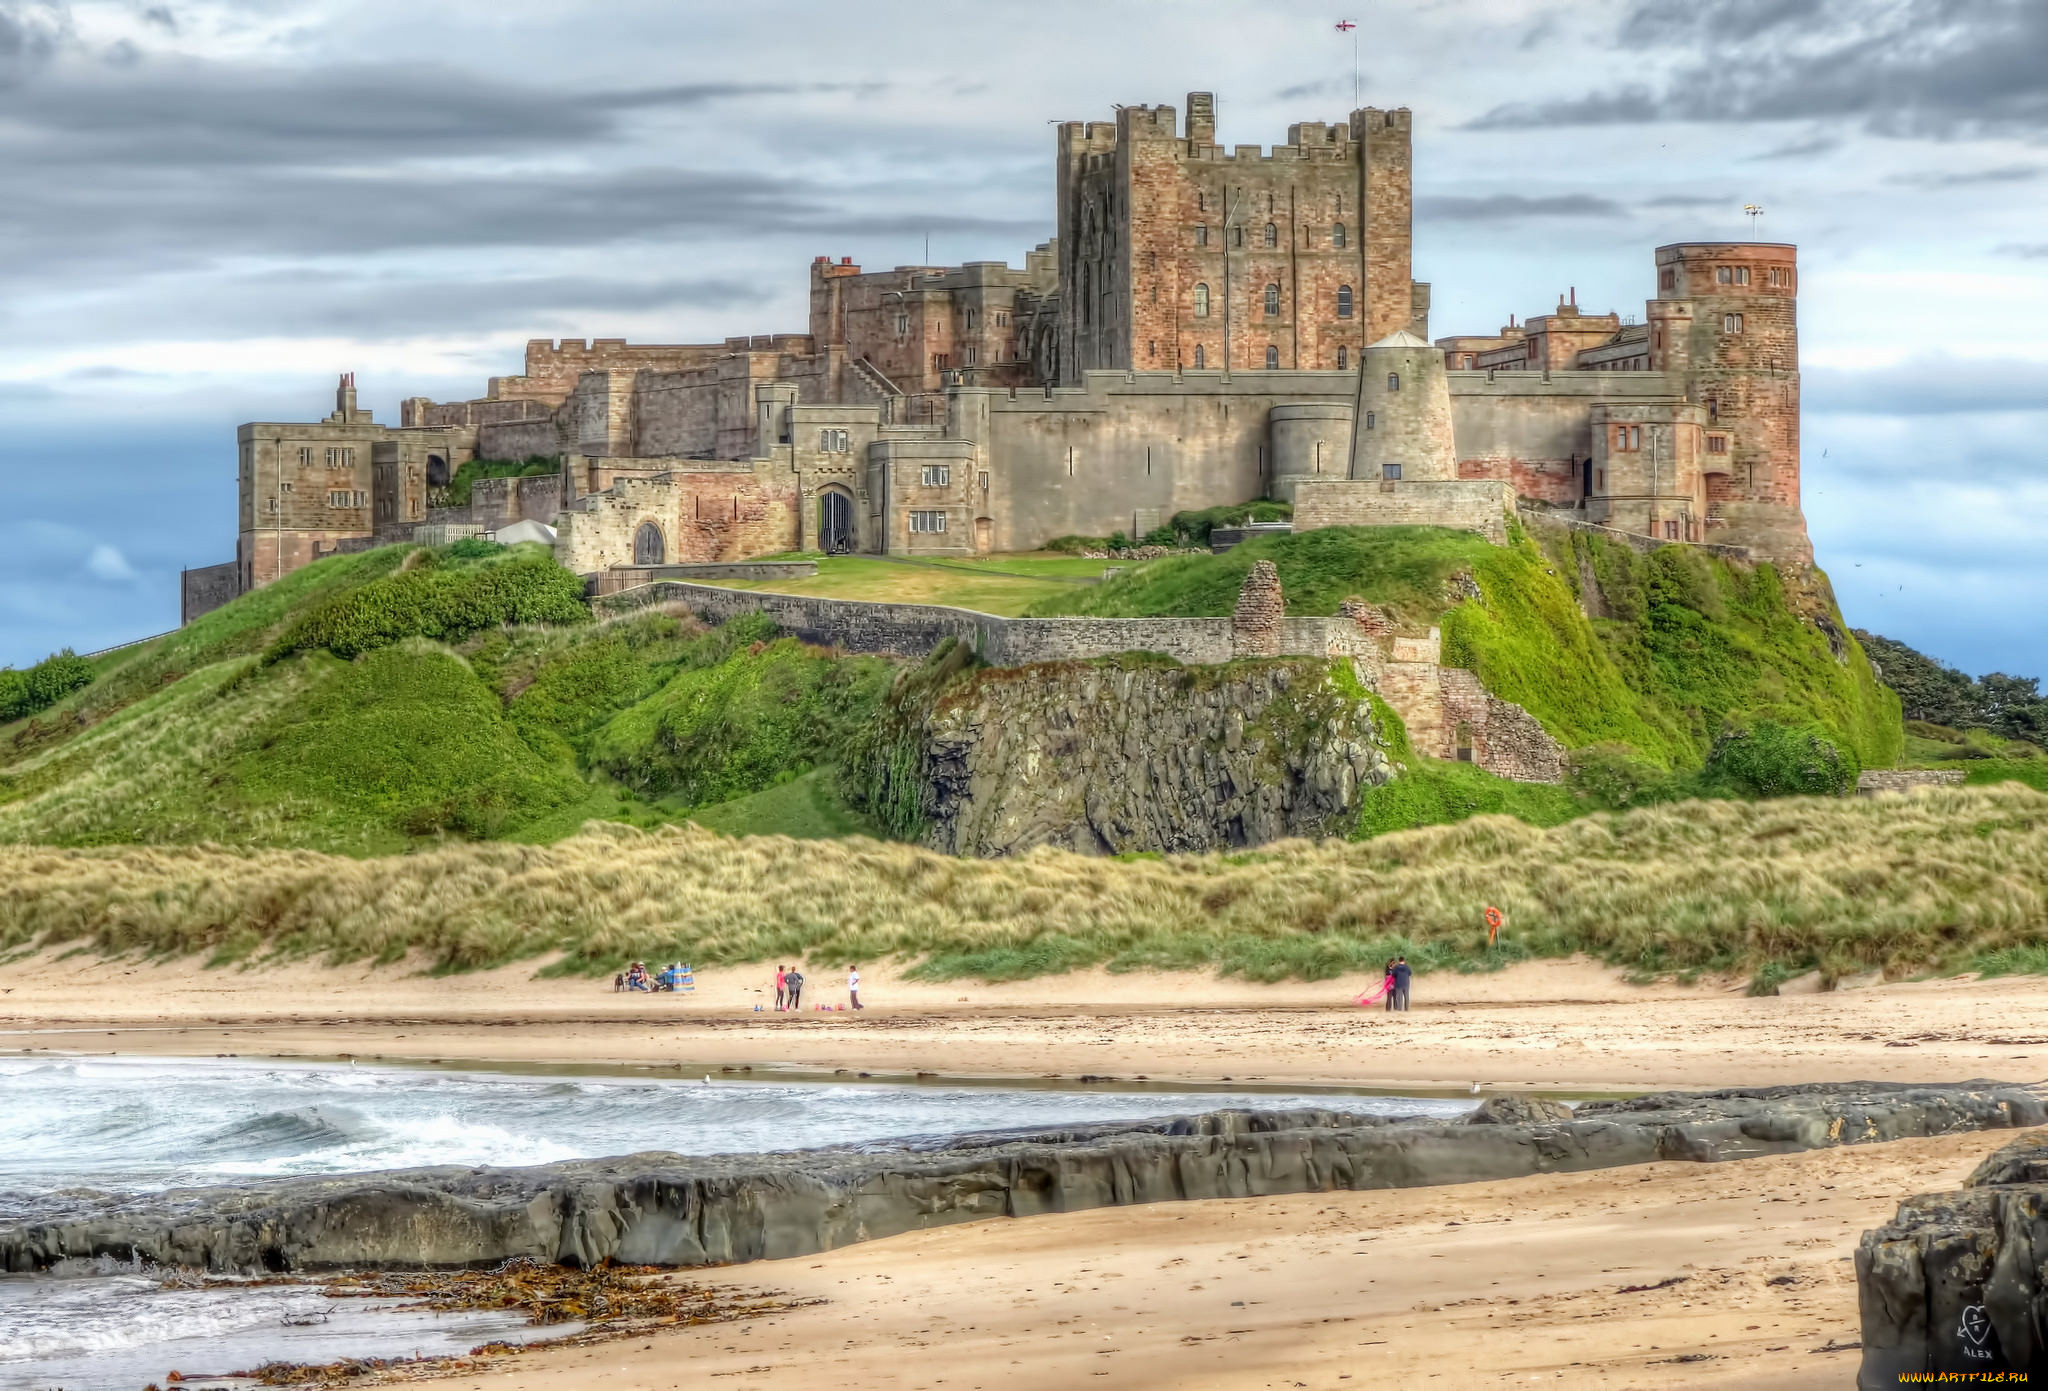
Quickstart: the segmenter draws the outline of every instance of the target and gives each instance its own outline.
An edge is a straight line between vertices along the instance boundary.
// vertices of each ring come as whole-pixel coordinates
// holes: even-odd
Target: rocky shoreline
[[[67,1259],[104,1257],[226,1272],[484,1266],[519,1257],[586,1267],[603,1262],[686,1267],[813,1254],[843,1245],[956,1222],[1153,1202],[1469,1182],[1669,1160],[1708,1162],[1909,1137],[2042,1124],[2048,1113],[2034,1090],[1994,1082],[1941,1087],[1848,1084],[1675,1093],[1565,1107],[1525,1098],[1494,1098],[1458,1122],[1364,1116],[1323,1111],[1227,1111],[1157,1120],[945,1136],[879,1149],[694,1157],[657,1153],[520,1168],[437,1168],[270,1181],[117,1199],[83,1193],[40,1220],[0,1228],[0,1271],[38,1271]]]

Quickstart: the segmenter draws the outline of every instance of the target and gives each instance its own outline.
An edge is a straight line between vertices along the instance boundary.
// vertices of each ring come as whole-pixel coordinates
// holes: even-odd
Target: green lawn
[[[1047,553],[1030,553],[903,564],[868,556],[778,556],[770,559],[816,559],[819,568],[816,577],[801,579],[708,581],[723,587],[865,601],[910,603],[958,607],[1001,616],[1017,616],[1054,597],[1095,588],[1071,581],[1099,579],[1111,562]]]

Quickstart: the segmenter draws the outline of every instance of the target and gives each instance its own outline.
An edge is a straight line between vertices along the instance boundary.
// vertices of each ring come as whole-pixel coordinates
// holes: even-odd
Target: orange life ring
[[[1484,910],[1484,920],[1489,928],[1497,931],[1504,921],[1504,917],[1501,911],[1497,907],[1489,906]]]

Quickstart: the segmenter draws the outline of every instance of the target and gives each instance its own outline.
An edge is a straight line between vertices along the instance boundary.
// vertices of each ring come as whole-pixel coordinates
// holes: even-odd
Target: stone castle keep
[[[1032,550],[1061,535],[1145,534],[1178,512],[1270,496],[1294,502],[1296,528],[1426,522],[1501,536],[1516,507],[1668,541],[1726,543],[1781,562],[1811,559],[1800,504],[1795,248],[1771,243],[1693,243],[1659,247],[1642,323],[1565,303],[1491,335],[1429,338],[1429,287],[1411,279],[1411,123],[1407,110],[1359,109],[1344,123],[1302,122],[1275,148],[1217,146],[1211,96],[1191,93],[1184,118],[1171,107],[1121,107],[1113,123],[1066,123],[1057,128],[1057,234],[1015,269],[996,262],[872,271],[823,256],[811,264],[808,332],[648,346],[610,339],[529,342],[522,375],[493,378],[480,399],[403,401],[397,425],[374,422],[344,376],[333,413],[314,423],[248,423],[238,429],[240,517],[236,561],[186,575],[187,618],[335,551],[477,533],[548,536],[567,567],[592,576],[801,550],[951,556]],[[478,480],[465,507],[445,506],[444,488],[465,461],[538,459],[554,465],[536,476]]]

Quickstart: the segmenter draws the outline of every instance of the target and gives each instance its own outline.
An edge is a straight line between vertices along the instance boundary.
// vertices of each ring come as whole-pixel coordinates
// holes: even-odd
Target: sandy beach
[[[1757,1000],[1739,982],[1638,986],[1594,962],[1537,962],[1486,975],[1433,974],[1416,979],[1413,1011],[1403,1016],[1351,1005],[1366,979],[1266,985],[1200,975],[1086,973],[1000,985],[910,982],[885,964],[863,966],[863,1012],[774,1014],[769,969],[699,971],[692,995],[613,994],[609,980],[537,977],[533,965],[448,977],[395,967],[205,968],[195,962],[106,962],[39,957],[0,966],[0,1049],[549,1064],[1035,1078],[1100,1078],[1461,1090],[1535,1088],[1584,1093],[1845,1080],[1933,1082],[2048,1078],[2048,980],[1955,978]],[[846,1003],[843,972],[808,970],[806,1005]]]
[[[962,1226],[723,1272],[737,1283],[825,1302],[761,1320],[525,1354],[450,1382],[484,1389],[578,1387],[600,1371],[618,1387],[772,1386],[812,1375],[868,1387],[1323,1387],[1528,1382],[1624,1387],[1848,1385],[1857,1359],[1853,1244],[1908,1194],[1954,1186],[2008,1131],[1702,1166],[1671,1164],[1463,1186],[1157,1206]],[[1950,979],[1756,1000],[1734,982],[1639,986],[1592,962],[1532,963],[1488,976],[1420,976],[1406,1017],[1350,1005],[1365,980],[1271,986],[1194,976],[1084,974],[1004,985],[910,982],[884,964],[863,966],[864,1012],[774,1014],[763,970],[701,971],[691,996],[615,995],[608,981],[538,977],[532,965],[448,978],[402,968],[297,966],[265,970],[37,956],[0,967],[0,1050],[701,1069],[829,1075],[1110,1078],[1206,1083],[1597,1092],[1834,1080],[2029,1080],[2048,1073],[2048,981]],[[809,970],[812,1002],[845,1003],[843,974]]]

